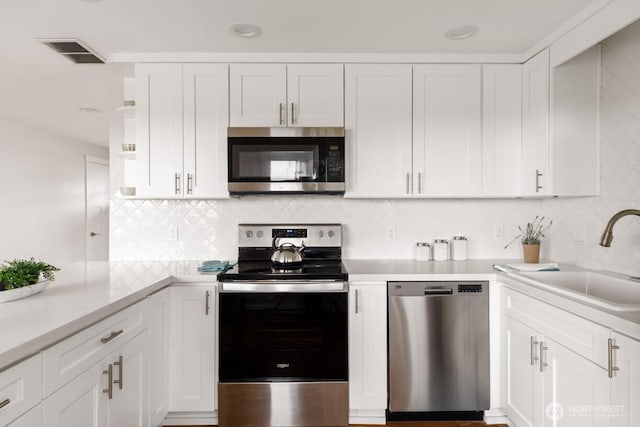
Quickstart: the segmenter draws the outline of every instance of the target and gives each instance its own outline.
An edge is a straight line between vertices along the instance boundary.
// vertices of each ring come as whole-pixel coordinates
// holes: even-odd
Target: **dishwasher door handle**
[[[424,294],[425,296],[438,295],[452,295],[453,293],[453,289],[447,288],[426,288],[428,289],[424,289]]]

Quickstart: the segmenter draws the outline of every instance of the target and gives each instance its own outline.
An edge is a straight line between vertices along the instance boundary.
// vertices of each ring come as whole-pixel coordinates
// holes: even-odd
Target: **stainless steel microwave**
[[[310,193],[343,194],[345,190],[345,147],[344,128],[228,128],[228,189],[231,194],[289,193]]]

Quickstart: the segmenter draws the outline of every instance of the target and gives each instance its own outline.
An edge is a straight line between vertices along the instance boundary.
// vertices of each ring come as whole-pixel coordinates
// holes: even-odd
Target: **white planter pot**
[[[38,293],[43,291],[52,282],[49,280],[43,280],[45,281],[40,281],[35,284],[15,289],[0,291],[0,303],[12,301],[24,298]]]

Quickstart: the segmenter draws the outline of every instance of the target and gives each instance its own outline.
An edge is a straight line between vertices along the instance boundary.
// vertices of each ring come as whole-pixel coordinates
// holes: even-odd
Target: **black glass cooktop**
[[[322,260],[320,261],[305,261],[301,266],[288,268],[276,266],[270,261],[246,261],[240,262],[227,271],[218,274],[218,280],[224,282],[241,280],[248,281],[273,280],[348,280],[348,275],[346,269],[340,260]]]

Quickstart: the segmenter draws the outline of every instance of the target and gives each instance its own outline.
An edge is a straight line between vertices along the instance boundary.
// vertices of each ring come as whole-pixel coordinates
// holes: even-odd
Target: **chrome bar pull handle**
[[[360,305],[359,300],[360,298],[359,291],[357,288],[355,291],[355,314],[358,314],[359,312],[360,307],[358,306]]]
[[[120,355],[117,361],[113,363],[114,366],[118,366],[118,373],[119,377],[118,380],[113,380],[113,384],[118,384],[120,390],[124,389],[123,388],[123,357],[124,356]]]
[[[418,174],[418,193],[421,194],[422,192],[422,174],[420,171]]]
[[[0,409],[4,408],[5,407],[11,403],[10,399],[8,398],[0,402]]]
[[[175,173],[174,177],[175,187],[175,193],[176,195],[180,195],[181,189],[180,179],[180,175],[179,173]]]
[[[549,350],[549,348],[547,347],[545,342],[539,342],[540,350],[539,358],[540,362],[540,372],[544,372],[549,365],[548,365],[545,351]]]
[[[109,364],[107,370],[103,371],[103,374],[106,374],[108,377],[108,385],[106,389],[103,389],[103,393],[107,393],[110,400],[113,398],[113,365]]]
[[[618,366],[614,366],[614,350],[617,350],[621,348],[613,343],[613,339],[609,338],[608,341],[608,377],[610,378],[614,378],[616,372],[620,370]]]
[[[536,182],[535,180],[536,186],[536,193],[537,193],[543,188],[540,184],[540,177],[544,176],[543,175],[540,171],[541,170],[536,169]]]
[[[210,307],[210,301],[209,303],[210,297],[210,291],[208,290],[206,291],[205,300],[205,315],[209,315]]]
[[[294,125],[295,123],[295,105],[292,101],[291,106],[291,124]]]
[[[279,103],[279,124],[282,125],[284,124],[284,107],[283,103]]]
[[[193,174],[189,173],[187,175],[187,194],[190,195],[193,193]]]
[[[530,362],[531,366],[534,366],[539,359],[537,355],[537,350],[538,342],[534,336],[530,336],[530,358],[531,358]]]
[[[111,341],[118,336],[120,335],[124,332],[121,328],[121,330],[112,332],[110,334],[108,337],[101,338],[101,340],[100,340],[102,344],[105,344]]]
[[[406,194],[410,194],[410,173],[406,173]]]

